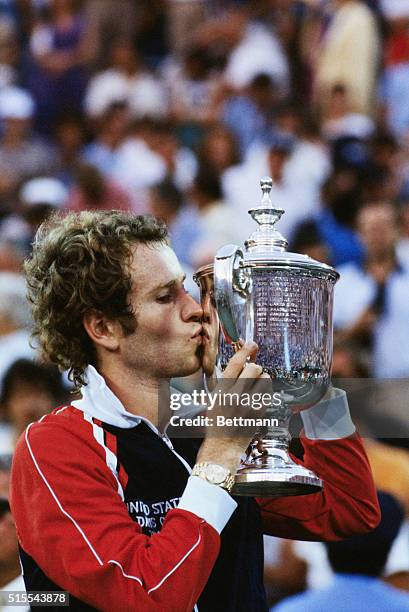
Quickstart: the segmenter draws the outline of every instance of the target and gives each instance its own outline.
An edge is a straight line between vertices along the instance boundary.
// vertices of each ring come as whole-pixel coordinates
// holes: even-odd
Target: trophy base
[[[323,489],[323,481],[319,478],[311,471],[294,463],[279,468],[275,467],[274,470],[257,467],[245,467],[239,470],[235,478],[235,483],[232,490],[232,495],[239,496],[270,497],[270,498],[292,496],[298,496],[310,494],[318,492]]]

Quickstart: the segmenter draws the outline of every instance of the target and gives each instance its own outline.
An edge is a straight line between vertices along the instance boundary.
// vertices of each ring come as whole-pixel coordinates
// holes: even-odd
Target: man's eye
[[[156,299],[157,302],[162,303],[167,303],[171,302],[172,298],[172,294],[165,294],[167,295],[158,296]]]

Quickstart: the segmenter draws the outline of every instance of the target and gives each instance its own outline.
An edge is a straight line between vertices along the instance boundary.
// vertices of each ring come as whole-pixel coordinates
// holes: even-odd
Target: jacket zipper
[[[190,475],[192,473],[192,469],[185,459],[180,455],[176,452],[169,437],[165,434],[159,434],[164,443],[166,444],[173,453],[183,464],[187,470]]]

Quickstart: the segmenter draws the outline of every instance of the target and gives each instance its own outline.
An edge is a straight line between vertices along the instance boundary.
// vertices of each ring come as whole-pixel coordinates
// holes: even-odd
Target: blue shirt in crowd
[[[361,575],[349,574],[337,574],[331,585],[325,589],[310,591],[288,598],[273,608],[274,612],[361,612],[365,610],[373,612],[409,612],[409,593],[397,589],[386,584],[379,579]]]

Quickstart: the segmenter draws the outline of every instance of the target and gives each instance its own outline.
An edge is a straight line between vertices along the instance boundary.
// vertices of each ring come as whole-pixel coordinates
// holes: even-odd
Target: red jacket
[[[164,506],[154,504],[149,508],[137,509],[138,502],[126,505],[129,483],[133,476],[119,456],[125,457],[127,439],[134,431],[102,426],[94,419],[86,419],[79,409],[68,407],[54,412],[28,428],[18,443],[13,462],[11,486],[11,505],[22,549],[51,582],[81,601],[101,610],[174,611],[181,612],[193,609],[206,585],[219,554],[221,538],[216,529],[198,515],[176,507],[178,494]],[[336,540],[373,529],[379,521],[379,509],[367,457],[357,434],[331,442],[301,439],[305,450],[304,464],[325,480],[325,491],[301,497],[258,500],[265,533],[286,538],[318,540]],[[146,442],[131,445],[143,459],[135,459],[135,480],[150,488],[158,475],[158,487],[169,483],[170,475],[160,484],[161,473],[172,468],[172,475],[184,467],[171,451],[154,432],[144,432]],[[149,466],[151,446],[164,467],[150,475]],[[189,475],[186,470],[183,482],[175,492],[182,492]],[[30,589],[40,585],[25,575]],[[160,526],[161,511],[165,519]],[[137,517],[131,516],[136,507]],[[120,443],[125,450],[119,451]]]

